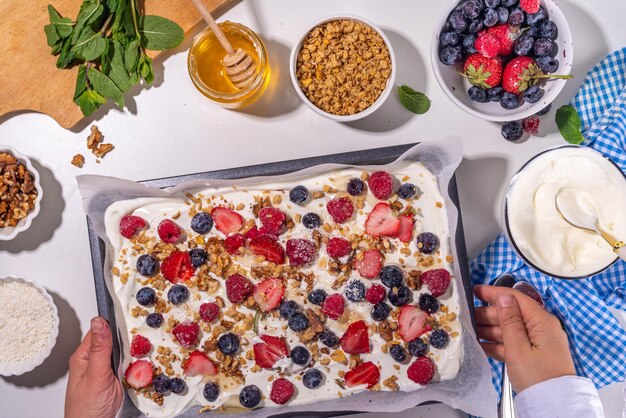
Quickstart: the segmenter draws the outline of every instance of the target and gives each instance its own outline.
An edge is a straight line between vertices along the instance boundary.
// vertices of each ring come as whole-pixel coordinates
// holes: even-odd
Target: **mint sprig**
[[[581,120],[575,109],[571,105],[566,105],[559,108],[556,113],[555,120],[561,134],[568,143],[577,145],[582,143],[585,139],[581,131]]]
[[[408,110],[416,114],[424,114],[430,109],[431,103],[430,99],[424,94],[416,91],[407,85],[403,85],[398,88],[398,92],[400,100],[404,107]]]

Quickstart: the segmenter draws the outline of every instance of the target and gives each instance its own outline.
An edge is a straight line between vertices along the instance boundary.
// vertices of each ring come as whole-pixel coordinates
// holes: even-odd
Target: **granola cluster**
[[[38,193],[33,182],[33,176],[22,163],[19,162],[13,155],[4,152],[0,152],[0,228],[17,226],[18,222],[26,217],[34,208]]]

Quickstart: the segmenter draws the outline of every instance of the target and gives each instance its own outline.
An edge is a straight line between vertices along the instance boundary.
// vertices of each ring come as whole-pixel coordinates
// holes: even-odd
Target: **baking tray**
[[[216,179],[233,179],[260,176],[282,175],[321,164],[332,163],[352,165],[383,165],[393,161],[417,143],[340,153],[286,161],[234,168],[156,179],[141,181],[143,185],[160,188],[169,188],[184,182],[195,180]],[[98,314],[109,322],[113,331],[116,327],[112,300],[106,287],[104,274],[105,244],[96,234],[89,218],[87,218],[88,230],[98,310]],[[471,289],[468,257],[463,229],[456,178],[454,175],[450,182],[448,191],[451,199],[459,212],[457,227],[454,236],[457,253],[457,263],[459,267],[473,326],[476,330],[476,325],[473,308],[474,304]],[[361,413],[352,411],[335,411],[331,412],[298,412],[298,417],[323,418]],[[113,370],[117,370],[120,359],[119,343],[115,331],[113,337]],[[123,411],[135,410],[137,414],[127,416],[142,416],[126,395]],[[279,414],[271,416],[277,418],[295,417],[291,414]],[[430,404],[436,402],[426,402]]]

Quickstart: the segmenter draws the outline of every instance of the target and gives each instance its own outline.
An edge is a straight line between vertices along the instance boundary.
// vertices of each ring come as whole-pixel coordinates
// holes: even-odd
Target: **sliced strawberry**
[[[277,264],[284,264],[285,252],[283,248],[277,240],[267,235],[262,235],[251,240],[249,244],[249,247],[253,254],[265,257],[266,260]]]
[[[243,224],[243,220],[242,216],[235,212],[225,207],[220,206],[214,208],[211,213],[217,229],[224,234],[227,235],[238,232],[242,228]]]
[[[165,278],[174,284],[186,281],[193,276],[194,270],[189,253],[177,251],[169,255],[166,259],[162,261],[160,268],[161,272]]]
[[[231,303],[242,303],[253,291],[253,285],[244,275],[237,273],[228,277],[225,283],[226,287],[227,297]]]
[[[309,240],[298,238],[293,239],[289,239],[286,244],[286,252],[289,258],[290,265],[295,266],[301,266],[309,264],[316,258],[317,250],[315,243]]]
[[[367,388],[371,388],[377,384],[380,378],[380,369],[373,363],[368,361],[361,364],[346,373],[344,377],[345,385],[348,387],[353,387],[365,384]]]
[[[435,297],[439,297],[445,294],[450,284],[451,279],[450,274],[447,270],[443,269],[433,269],[425,272],[420,275],[420,281],[425,284],[431,293]]]
[[[286,218],[284,213],[279,209],[271,207],[263,207],[259,212],[259,219],[262,225],[259,231],[262,234],[277,236],[280,234],[283,224]]]
[[[430,329],[430,327],[425,325],[428,314],[416,307],[411,305],[403,305],[398,318],[399,331],[400,335],[404,341],[408,342],[412,341]]]
[[[207,302],[209,303],[204,303],[200,306],[199,310],[199,314],[202,320],[206,322],[211,322],[217,318],[218,318],[220,312],[220,308],[218,304],[213,302]]]
[[[192,348],[198,344],[199,338],[200,328],[197,323],[193,322],[182,322],[177,325],[172,329],[172,333],[180,345],[186,348]]]
[[[407,369],[407,375],[410,380],[421,385],[424,385],[430,382],[434,376],[435,370],[435,365],[432,359],[426,356],[421,356],[416,359]]]
[[[353,264],[354,268],[357,270],[362,277],[371,279],[377,277],[380,272],[382,268],[383,258],[378,250],[371,250],[363,252],[363,256],[360,260],[356,258]]]
[[[340,343],[343,351],[349,354],[370,353],[370,345],[367,325],[363,319],[350,324],[346,331],[340,339]]]
[[[393,193],[394,185],[394,178],[389,173],[382,171],[377,171],[379,172],[372,173],[368,181],[368,185],[373,194],[377,199],[381,200],[385,200],[390,198]]]
[[[244,246],[246,241],[246,237],[243,234],[237,233],[229,236],[225,238],[224,243],[224,247],[227,252],[232,255],[240,254],[240,249]]]
[[[256,225],[255,225],[244,234],[247,239],[253,239],[258,237],[262,235]]]
[[[278,361],[289,356],[289,351],[287,345],[281,338],[267,335],[261,335],[260,337],[263,342],[254,344],[253,348],[256,364],[263,368],[273,368],[274,364]]]
[[[413,218],[409,215],[400,215],[399,218],[400,224],[400,228],[397,236],[400,241],[405,242],[410,242],[412,237],[413,231]]]
[[[322,313],[328,317],[332,319],[337,319],[343,314],[345,306],[345,300],[341,294],[334,294],[327,297],[322,304]]]
[[[395,216],[391,207],[389,204],[381,202],[377,204],[369,215],[365,223],[365,229],[367,233],[373,236],[381,236],[394,237],[398,235],[400,228],[400,220]]]
[[[273,310],[279,305],[285,292],[284,286],[281,280],[277,278],[270,277],[255,285],[253,293],[253,297],[260,309],[266,312]]]
[[[386,295],[386,291],[384,287],[378,284],[375,284],[366,290],[365,298],[368,302],[372,304],[376,304],[384,300]]]
[[[142,335],[136,334],[133,338],[131,343],[130,352],[131,356],[139,358],[144,357],[148,354],[152,347],[152,345],[148,339]]]
[[[157,230],[160,239],[166,243],[175,243],[181,240],[183,234],[183,230],[173,221],[169,219],[165,219],[159,223]]]
[[[295,392],[295,387],[291,382],[284,378],[279,378],[273,381],[271,390],[270,395],[270,399],[275,403],[281,405],[286,404],[293,396]]]
[[[329,256],[333,258],[339,258],[349,255],[352,249],[350,241],[343,238],[337,237],[333,237],[328,240],[326,251]]]
[[[350,219],[353,215],[354,211],[354,206],[351,200],[347,197],[341,197],[339,198],[335,198],[331,200],[327,203],[327,210],[330,215],[335,222],[340,224],[344,223]]]
[[[147,387],[151,385],[153,380],[153,368],[151,363],[146,360],[137,360],[137,361],[130,363],[125,372],[124,377],[128,386],[129,386],[135,389],[139,389]]]
[[[182,366],[184,375],[192,377],[195,376],[215,376],[218,372],[217,368],[213,362],[208,357],[205,353],[195,350],[189,356],[185,361],[184,359]]]
[[[147,224],[145,220],[140,217],[131,215],[126,215],[121,218],[119,226],[120,234],[124,237],[128,239],[132,238],[139,230],[145,228]]]

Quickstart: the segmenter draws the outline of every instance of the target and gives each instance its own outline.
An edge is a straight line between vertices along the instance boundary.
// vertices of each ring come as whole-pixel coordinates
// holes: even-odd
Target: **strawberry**
[[[182,366],[184,375],[192,377],[195,376],[215,376],[218,372],[217,368],[205,353],[197,350],[191,352],[188,358],[183,361]]]
[[[346,331],[340,339],[341,346],[344,352],[351,354],[370,353],[370,345],[367,325],[363,319],[350,324]]]
[[[435,370],[435,365],[433,361],[429,357],[425,356],[421,356],[416,359],[407,369],[407,375],[410,380],[421,385],[424,385],[430,382],[434,376]]]
[[[227,236],[223,244],[225,249],[229,254],[234,255],[239,254],[241,248],[245,245],[246,238],[243,234],[238,233]]]
[[[279,209],[271,207],[263,207],[259,212],[259,219],[262,225],[259,231],[262,234],[277,236],[280,234],[283,224],[286,218],[284,213]]]
[[[281,338],[267,335],[261,335],[260,338],[263,342],[255,343],[253,346],[255,360],[256,364],[263,368],[273,368],[276,362],[281,359],[285,358],[289,356],[289,351],[287,345]]]
[[[502,87],[508,92],[517,94],[523,92],[529,87],[536,84],[540,79],[549,78],[555,78],[568,79],[572,77],[571,75],[562,75],[544,74],[537,64],[532,58],[525,56],[519,56],[512,59],[506,66],[503,73]]]
[[[394,237],[398,234],[400,227],[400,222],[393,213],[393,210],[389,204],[381,202],[377,204],[367,217],[365,224],[365,229],[367,233],[373,236],[381,236]]]
[[[349,241],[343,238],[337,237],[332,237],[327,241],[326,251],[329,256],[333,258],[340,258],[348,255],[351,251],[351,245]]]
[[[501,47],[499,39],[495,35],[490,33],[487,31],[481,31],[478,36],[474,43],[474,47],[478,52],[485,57],[490,58],[494,58],[498,56]]]
[[[488,29],[488,34],[494,36],[498,40],[499,44],[499,48],[498,55],[503,56],[503,57],[509,55],[513,52],[515,44],[517,40],[522,33],[518,26],[513,26],[507,23],[503,24],[497,25]]]
[[[252,239],[257,238],[262,235],[256,225],[255,225],[244,234],[247,239]]]
[[[354,207],[352,201],[347,197],[341,197],[330,200],[327,204],[327,210],[335,222],[340,224],[344,223],[349,220],[352,216],[354,212]]]
[[[390,198],[393,193],[394,185],[394,178],[388,173],[383,171],[379,171],[371,174],[368,180],[368,184],[369,188],[372,192],[375,197],[380,200],[385,200]]]
[[[404,305],[401,309],[398,318],[399,332],[402,339],[407,342],[412,341],[424,333],[428,331],[429,326],[425,326],[425,324],[428,314],[414,306],[410,305]]]
[[[384,287],[378,284],[375,284],[366,290],[365,298],[369,303],[373,304],[377,304],[385,299],[386,291]]]
[[[264,256],[266,260],[278,264],[284,263],[285,255],[285,251],[277,240],[267,235],[262,235],[251,240],[249,244],[249,247],[253,254],[257,255]]]
[[[520,0],[519,6],[527,13],[532,14],[534,14],[538,12],[540,8],[540,0]]]
[[[228,277],[225,283],[226,287],[227,297],[231,303],[242,303],[253,291],[253,285],[244,275],[237,273]]]
[[[160,239],[166,243],[175,243],[181,240],[183,233],[182,229],[174,222],[168,219],[165,219],[159,223],[157,230]]]
[[[289,258],[289,264],[292,266],[302,266],[311,263],[314,259],[317,253],[317,249],[315,243],[309,240],[298,238],[293,239],[289,239],[286,244],[286,251]]]
[[[125,238],[129,239],[133,237],[139,230],[145,228],[147,224],[145,220],[140,217],[131,215],[126,215],[121,218],[119,226],[120,234]]]
[[[540,122],[539,118],[532,116],[522,121],[522,125],[524,132],[526,132],[532,135],[538,135],[539,128]]]
[[[450,274],[447,270],[443,269],[433,269],[422,273],[420,276],[420,281],[425,284],[431,293],[435,297],[439,297],[443,295],[447,290],[450,284]]]
[[[206,322],[211,322],[217,318],[218,318],[220,311],[220,307],[216,303],[212,302],[208,302],[202,304],[199,309],[199,314],[202,320]]]
[[[275,403],[281,405],[286,404],[293,396],[295,392],[295,388],[293,384],[284,378],[279,378],[273,381],[271,390],[270,395],[270,399]]]
[[[340,294],[334,294],[327,297],[322,304],[322,313],[328,317],[332,319],[337,319],[343,314],[345,302],[343,296]]]
[[[464,63],[464,73],[461,75],[467,79],[473,85],[489,89],[498,86],[500,83],[502,75],[502,61],[498,58],[487,58],[480,54],[476,53],[469,56]]]
[[[344,382],[347,387],[352,387],[365,384],[368,389],[371,388],[377,384],[380,378],[380,369],[373,363],[369,361],[361,364],[346,373],[344,377]]]
[[[243,220],[242,216],[235,212],[225,207],[219,206],[213,209],[211,213],[217,229],[224,234],[227,235],[238,232],[243,225]]]
[[[371,250],[363,252],[363,256],[360,260],[356,258],[353,263],[353,267],[357,270],[362,277],[370,279],[377,277],[380,272],[382,268],[383,258],[378,250]]]
[[[199,338],[200,328],[197,323],[188,321],[177,324],[172,330],[172,333],[180,345],[186,348],[192,348],[198,344]]]
[[[256,284],[253,291],[253,297],[260,309],[265,312],[275,309],[280,303],[285,292],[284,286],[281,280],[273,277],[265,278],[262,282]]]
[[[152,347],[150,341],[145,337],[141,335],[137,334],[133,338],[131,343],[130,352],[131,356],[139,358],[144,357],[148,354]]]
[[[166,259],[162,261],[160,268],[162,275],[173,284],[184,282],[193,276],[194,270],[189,253],[185,252],[175,251],[169,255]]]
[[[141,389],[150,386],[153,380],[153,368],[151,363],[146,360],[138,360],[129,364],[124,374],[125,381],[129,386],[135,389]]]
[[[412,216],[408,215],[402,215],[398,217],[400,222],[400,227],[397,238],[402,242],[410,242],[412,238],[413,228],[413,220]]]

